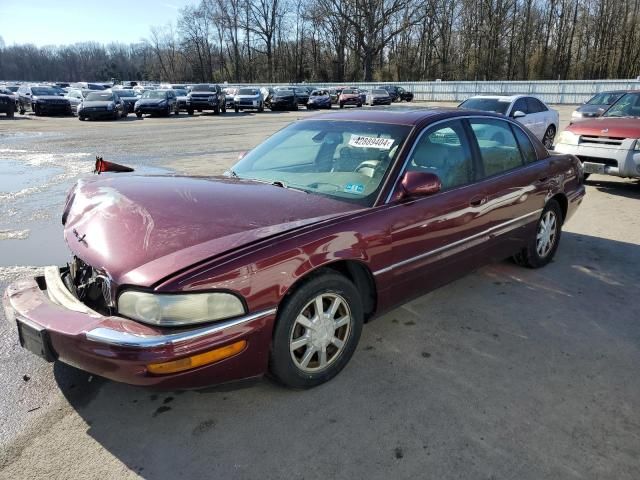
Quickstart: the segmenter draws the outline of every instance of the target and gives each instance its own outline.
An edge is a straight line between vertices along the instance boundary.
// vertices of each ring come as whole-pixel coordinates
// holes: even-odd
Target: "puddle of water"
[[[63,226],[58,222],[42,222],[28,225],[30,230],[27,238],[20,239],[13,238],[0,241],[0,267],[19,265],[48,266],[46,265],[63,265],[68,262],[71,254],[63,238]]]
[[[63,168],[42,166],[35,168],[25,163],[13,160],[5,160],[1,157],[2,153],[0,153],[0,192],[9,193],[16,193],[25,189],[40,186],[47,183],[47,179],[63,172]]]

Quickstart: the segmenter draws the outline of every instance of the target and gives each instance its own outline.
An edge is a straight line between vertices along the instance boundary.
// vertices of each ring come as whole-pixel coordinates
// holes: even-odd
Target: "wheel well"
[[[344,276],[352,282],[360,293],[362,298],[365,321],[372,317],[376,311],[377,303],[377,292],[375,282],[372,274],[369,268],[361,262],[353,260],[341,260],[323,266],[308,273],[299,279],[289,288],[285,298],[295,291],[300,284],[317,275],[321,275],[323,271],[331,270]]]
[[[562,218],[564,224],[564,219],[566,218],[568,209],[568,201],[565,195],[560,193],[555,195],[552,199],[557,201],[561,208],[562,214]]]

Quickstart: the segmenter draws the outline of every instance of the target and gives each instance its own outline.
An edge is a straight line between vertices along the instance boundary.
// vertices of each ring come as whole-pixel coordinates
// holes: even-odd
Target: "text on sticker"
[[[376,148],[385,150],[389,150],[394,143],[394,139],[386,138],[381,138],[364,136],[356,135],[351,135],[349,143],[350,146],[364,148]]]

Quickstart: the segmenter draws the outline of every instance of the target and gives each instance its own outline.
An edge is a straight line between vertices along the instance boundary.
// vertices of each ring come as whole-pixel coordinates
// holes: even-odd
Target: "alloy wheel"
[[[324,370],[336,361],[343,351],[351,330],[352,320],[352,315],[348,304],[343,297],[335,293],[322,293],[306,304],[295,320],[289,339],[289,347],[292,359],[297,368],[306,373],[314,373]]]
[[[543,142],[544,146],[548,149],[552,149],[553,147],[553,143],[555,136],[555,130],[553,126],[552,126],[547,129],[543,138]]]
[[[545,258],[553,248],[557,235],[557,228],[558,224],[556,214],[550,210],[545,212],[539,223],[536,238],[536,250],[540,258]]]

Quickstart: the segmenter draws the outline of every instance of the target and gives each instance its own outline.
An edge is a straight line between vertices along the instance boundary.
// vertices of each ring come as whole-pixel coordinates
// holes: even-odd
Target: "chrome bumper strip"
[[[86,333],[86,338],[91,341],[111,345],[132,348],[142,349],[155,348],[167,346],[173,346],[191,341],[229,329],[261,318],[276,313],[277,309],[273,308],[249,315],[221,322],[204,327],[182,332],[163,335],[141,335],[123,331],[102,327],[96,328]]]

